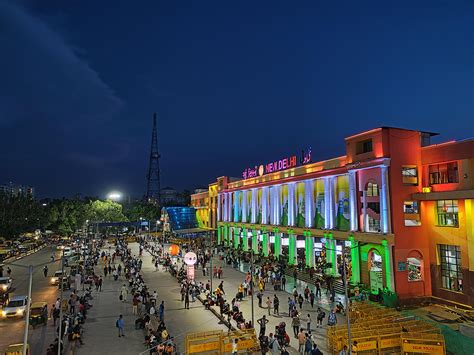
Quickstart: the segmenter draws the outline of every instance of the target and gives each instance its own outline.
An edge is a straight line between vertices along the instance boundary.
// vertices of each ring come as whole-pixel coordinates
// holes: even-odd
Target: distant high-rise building
[[[34,198],[34,188],[30,186],[17,185],[11,182],[7,183],[9,184],[4,184],[0,185],[0,193],[2,193],[6,194],[10,196],[22,196]]]

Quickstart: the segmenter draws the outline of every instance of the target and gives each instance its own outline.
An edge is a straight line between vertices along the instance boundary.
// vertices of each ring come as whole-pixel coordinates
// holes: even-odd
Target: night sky
[[[0,183],[11,181],[35,187],[38,196],[104,195],[113,188],[133,196],[142,196],[146,187],[146,178],[153,111],[158,113],[162,176],[162,186],[193,189],[207,184],[222,175],[239,176],[245,167],[294,154],[311,145],[314,161],[344,154],[344,137],[376,126],[396,126],[439,132],[442,140],[467,138],[474,135],[474,1],[392,1],[392,7],[383,1],[136,1],[50,0],[25,1],[1,0],[0,5],[0,150]]]

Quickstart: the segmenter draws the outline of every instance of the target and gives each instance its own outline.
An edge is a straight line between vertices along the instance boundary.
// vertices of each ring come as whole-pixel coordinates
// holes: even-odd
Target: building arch
[[[407,277],[409,282],[415,282],[424,280],[424,258],[422,253],[418,250],[413,249],[407,255]]]

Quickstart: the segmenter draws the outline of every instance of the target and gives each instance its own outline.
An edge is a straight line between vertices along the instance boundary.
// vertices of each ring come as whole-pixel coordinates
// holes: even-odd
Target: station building
[[[323,273],[338,276],[342,274],[342,263],[345,256],[351,283],[363,283],[374,292],[385,287],[394,291],[402,301],[434,297],[467,305],[474,304],[474,158],[474,140],[455,141],[434,145],[430,142],[435,133],[388,127],[381,127],[345,138],[346,155],[320,162],[312,162],[311,150],[247,168],[240,179],[220,177],[209,186],[208,197],[212,193],[217,202],[213,209],[208,205],[207,221],[215,218],[219,244],[285,259],[290,266],[301,262]]]

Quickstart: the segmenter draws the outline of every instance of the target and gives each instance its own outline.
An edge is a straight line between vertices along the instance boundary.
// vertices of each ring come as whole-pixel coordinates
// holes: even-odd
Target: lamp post
[[[342,253],[343,265],[343,280],[345,296],[345,305],[347,322],[348,332],[348,351],[349,355],[352,354],[352,346],[351,325],[350,320],[349,303],[349,299],[348,284],[346,270],[346,261],[345,263],[346,254],[344,248]],[[368,243],[364,243],[353,247],[348,248],[353,249],[358,248],[363,245],[367,244]],[[326,248],[326,250],[337,251],[336,249],[328,248]]]
[[[253,249],[252,247],[251,254],[251,293],[252,291],[251,298],[251,312],[252,324],[252,328],[255,328],[254,317],[254,260]]]
[[[9,263],[6,265],[12,265],[21,268],[28,269],[29,278],[28,287],[28,296],[25,319],[25,326],[23,340],[23,355],[27,355],[27,349],[29,329],[30,308],[31,302],[32,287],[33,271],[35,267],[40,267],[51,263],[55,261],[51,261],[36,265],[29,265],[27,266],[19,264],[13,263]]]

